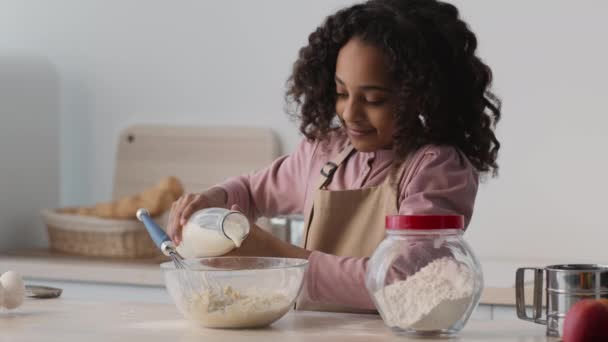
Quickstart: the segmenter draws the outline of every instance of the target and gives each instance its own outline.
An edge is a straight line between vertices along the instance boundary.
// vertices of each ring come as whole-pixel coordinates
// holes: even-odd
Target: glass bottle
[[[238,211],[234,211],[223,208],[205,208],[194,213],[183,227],[182,234],[182,240],[176,251],[185,258],[191,258],[217,256],[223,255],[240,246],[249,233],[250,229],[249,221],[245,215]]]

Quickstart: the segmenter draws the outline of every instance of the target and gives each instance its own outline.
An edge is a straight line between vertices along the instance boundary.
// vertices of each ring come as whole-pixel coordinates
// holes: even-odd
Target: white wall
[[[10,55],[4,51],[0,55],[0,250],[8,250],[28,246],[43,246],[47,243],[45,230],[40,217],[40,209],[59,206],[59,154],[59,87],[57,74],[53,65],[43,56]]]
[[[305,42],[307,36],[326,15],[350,1],[328,0],[305,1],[283,0],[80,1],[0,0],[0,49],[23,51],[47,57],[56,67],[60,77],[62,93],[61,146],[62,156],[61,183],[62,205],[90,202],[109,198],[116,140],[119,131],[130,124],[144,122],[194,124],[239,123],[268,126],[277,130],[286,151],[292,150],[299,138],[297,128],[283,113],[284,84],[298,50]],[[608,122],[604,105],[608,50],[604,42],[608,29],[604,16],[608,8],[608,2],[600,0],[574,1],[559,0],[509,1],[454,0],[479,36],[481,56],[494,68],[496,92],[504,99],[504,118],[500,125],[499,136],[503,144],[500,155],[501,175],[482,186],[468,238],[481,256],[538,257],[563,257],[606,261],[605,245],[608,235],[602,216],[608,182],[608,163],[604,149],[608,139],[602,131]]]
[[[604,218],[608,185],[608,136],[605,131],[608,120],[605,102],[608,73],[608,46],[605,42],[608,35],[608,24],[604,15],[608,10],[608,2],[599,0],[575,1],[560,0],[510,1],[477,1],[459,0],[458,4],[481,38],[481,54],[494,68],[497,91],[504,99],[504,119],[499,126],[499,137],[503,144],[500,155],[500,177],[485,184],[481,189],[476,207],[477,212],[467,237],[481,255],[488,255],[569,261],[593,261],[607,263],[608,226]]]
[[[210,124],[241,123],[274,127],[288,150],[298,141],[297,127],[283,113],[284,84],[300,47],[305,43],[309,32],[330,12],[350,1],[252,1],[248,0],[210,1],[191,0],[177,1],[69,1],[6,0],[0,2],[1,48],[23,51],[45,55],[56,64],[62,83],[62,202],[68,205],[110,198],[114,154],[119,131],[130,124],[144,122],[190,124]]]

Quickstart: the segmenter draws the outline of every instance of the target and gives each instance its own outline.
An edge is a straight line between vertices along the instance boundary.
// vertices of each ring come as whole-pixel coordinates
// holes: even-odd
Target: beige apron
[[[327,185],[331,182],[334,172],[355,150],[350,143],[333,161],[329,162],[322,168],[319,183],[314,194],[313,204],[307,214],[303,239],[305,249],[341,256],[358,257],[369,257],[385,236],[385,215],[398,213],[397,205],[398,197],[396,191],[389,180],[390,176],[379,186],[361,189],[333,191],[326,190]],[[311,302],[301,296],[296,305],[297,310],[305,310],[370,313],[375,311],[342,307]]]

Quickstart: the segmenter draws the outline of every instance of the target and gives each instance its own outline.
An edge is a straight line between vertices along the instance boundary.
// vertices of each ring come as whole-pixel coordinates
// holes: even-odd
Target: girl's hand
[[[235,248],[230,252],[225,255],[228,256],[247,256],[270,257],[275,257],[298,258],[307,259],[311,252],[302,248],[291,244],[280,239],[256,225],[250,221],[250,231],[248,236],[243,242],[239,248]],[[241,211],[239,207],[235,205],[232,205],[231,210]]]
[[[167,227],[167,233],[176,246],[181,243],[181,235],[183,227],[193,213],[201,209],[212,207],[224,207],[226,200],[226,193],[222,188],[214,187],[202,193],[196,194],[186,194],[182,196],[176,201],[172,205],[169,216]]]

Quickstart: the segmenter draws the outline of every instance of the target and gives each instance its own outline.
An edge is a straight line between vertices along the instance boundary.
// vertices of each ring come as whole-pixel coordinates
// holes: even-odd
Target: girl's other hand
[[[224,256],[235,256],[276,257],[297,258],[308,259],[311,252],[282,240],[256,225],[254,222],[250,221],[250,232],[239,248],[234,249]],[[236,205],[232,205],[231,210],[243,212],[237,205]]]

